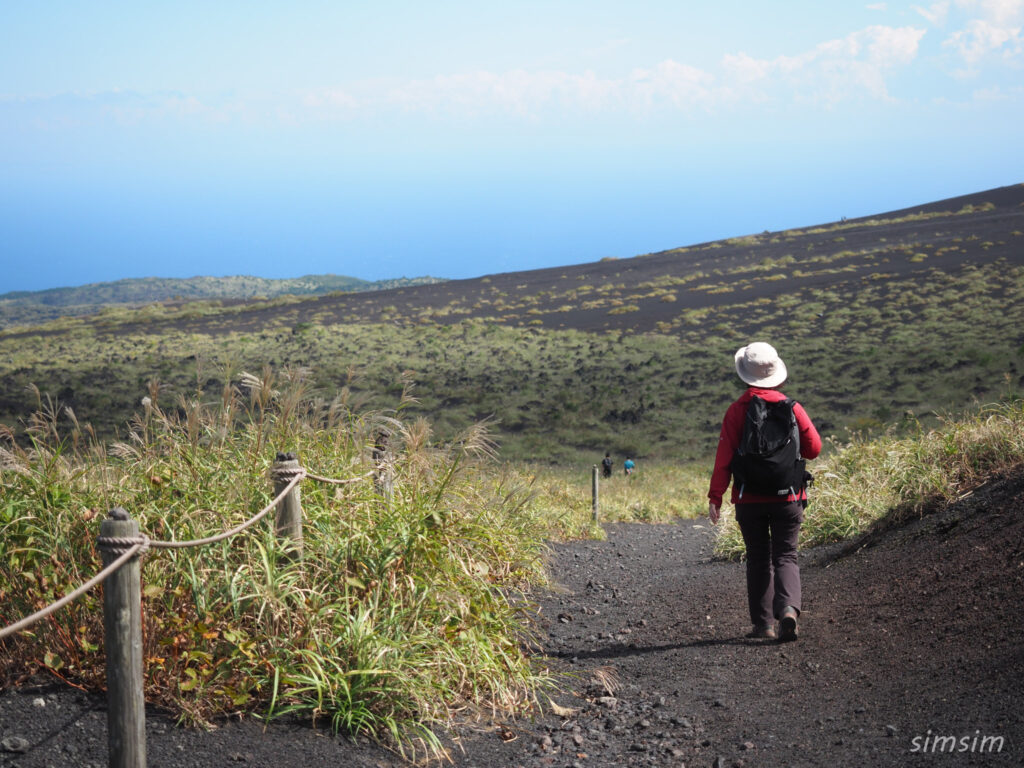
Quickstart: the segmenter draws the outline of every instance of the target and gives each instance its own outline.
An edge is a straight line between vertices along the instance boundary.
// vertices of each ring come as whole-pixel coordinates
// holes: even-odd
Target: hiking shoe
[[[759,639],[776,639],[777,635],[773,626],[769,625],[760,625],[754,627],[745,637]]]
[[[794,641],[798,638],[798,624],[797,619],[798,615],[796,609],[791,606],[787,606],[783,611],[782,616],[779,622],[779,640],[783,642]]]

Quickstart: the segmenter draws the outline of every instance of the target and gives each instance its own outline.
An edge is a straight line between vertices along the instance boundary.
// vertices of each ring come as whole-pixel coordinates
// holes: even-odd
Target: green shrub
[[[395,412],[354,412],[344,396],[325,402],[309,395],[308,371],[243,377],[217,392],[165,402],[154,384],[144,413],[135,418],[124,441],[104,449],[85,426],[60,427],[58,408],[48,401],[31,421],[29,447],[19,448],[5,432],[0,487],[0,626],[5,626],[74,589],[100,568],[95,542],[99,520],[112,506],[124,506],[151,539],[191,540],[232,528],[266,505],[273,492],[266,473],[276,450],[296,451],[305,467],[323,476],[361,479],[338,486],[303,480],[305,554],[300,562],[288,563],[268,524],[204,548],[150,551],[143,560],[146,699],[196,723],[224,714],[294,712],[345,731],[389,740],[408,753],[441,751],[434,729],[476,711],[517,712],[533,704],[549,680],[530,663],[527,587],[543,583],[544,529],[522,477],[498,468],[484,426],[472,427],[448,445],[434,444],[427,421],[400,422]],[[102,623],[98,589],[29,630],[0,642],[2,678],[47,669],[88,689],[103,687]],[[369,477],[374,434],[383,425],[393,432],[397,453],[393,496],[383,496]]]

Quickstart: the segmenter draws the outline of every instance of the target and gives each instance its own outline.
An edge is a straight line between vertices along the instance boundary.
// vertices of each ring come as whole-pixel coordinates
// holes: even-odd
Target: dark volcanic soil
[[[562,711],[534,721],[489,725],[465,734],[452,756],[455,765],[480,768],[552,766],[897,766],[1024,765],[1024,640],[1021,597],[1024,592],[1024,473],[989,485],[934,515],[847,546],[813,550],[803,555],[805,607],[799,642],[787,644],[748,640],[742,564],[709,561],[710,530],[698,520],[668,526],[612,525],[606,542],[577,542],[556,547],[551,570],[561,588],[540,599],[548,654],[556,666],[571,673],[556,700]],[[301,725],[231,723],[209,733],[181,730],[154,713],[148,720],[148,753],[151,766],[398,766],[397,756],[366,744],[357,745]],[[104,702],[67,688],[0,692],[0,766],[106,766]]]

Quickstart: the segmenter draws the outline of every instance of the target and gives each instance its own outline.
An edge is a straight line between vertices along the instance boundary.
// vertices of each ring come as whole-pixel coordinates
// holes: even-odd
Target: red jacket
[[[708,497],[711,502],[719,506],[731,480],[730,464],[741,437],[746,413],[751,397],[756,395],[766,401],[774,402],[786,399],[786,395],[778,390],[749,387],[744,394],[729,407],[723,420]],[[800,403],[795,403],[793,411],[800,431],[800,453],[804,459],[813,459],[819,455],[822,445],[820,436]],[[741,503],[778,503],[782,500],[777,496],[767,496],[745,493]],[[806,489],[797,494],[790,494],[784,502],[806,499]],[[731,501],[735,506],[738,500],[738,489],[733,486]]]

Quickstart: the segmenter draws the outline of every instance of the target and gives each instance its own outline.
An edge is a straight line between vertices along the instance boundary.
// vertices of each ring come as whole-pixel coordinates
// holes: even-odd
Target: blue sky
[[[0,293],[142,276],[347,274],[368,279],[424,275],[454,278],[635,255],[709,240],[875,213],[1024,181],[1024,0],[947,0],[935,3],[761,2],[454,2],[186,2],[7,2],[0,10]]]

